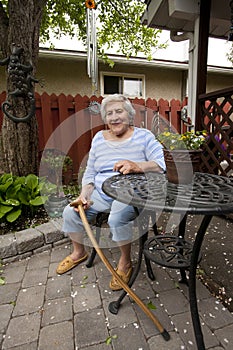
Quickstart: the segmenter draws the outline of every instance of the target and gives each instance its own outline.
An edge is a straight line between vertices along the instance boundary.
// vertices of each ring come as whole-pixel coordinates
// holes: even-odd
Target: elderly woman
[[[87,219],[91,224],[99,212],[109,212],[108,222],[112,235],[112,239],[116,242],[119,247],[121,255],[116,270],[117,274],[123,279],[125,283],[128,283],[132,272],[131,253],[131,241],[135,212],[133,207],[114,200],[103,193],[102,188],[102,184],[107,178],[117,174],[142,173],[150,171],[157,172],[164,172],[165,166],[161,144],[157,141],[152,133],[146,129],[134,127],[133,123],[135,111],[129,100],[122,95],[114,94],[103,99],[101,106],[101,115],[103,120],[108,126],[108,130],[99,131],[93,138],[86,169],[82,181],[82,189],[80,194],[76,201],[81,201],[86,212]],[[68,206],[64,209],[63,216],[64,221],[63,229],[71,238],[73,246],[73,252],[60,263],[57,269],[57,274],[63,274],[87,259],[87,253],[83,244],[84,230],[77,208]],[[113,290],[120,290],[121,288],[116,279],[112,278],[110,282],[110,288]]]

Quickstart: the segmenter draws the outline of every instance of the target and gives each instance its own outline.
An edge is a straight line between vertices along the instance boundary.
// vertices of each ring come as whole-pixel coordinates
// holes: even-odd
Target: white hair
[[[103,99],[101,104],[100,111],[103,122],[106,123],[106,105],[111,102],[123,102],[124,104],[124,109],[128,112],[129,124],[132,125],[134,124],[134,117],[136,113],[136,112],[128,98],[127,99],[124,95],[119,94],[115,94],[107,96]]]

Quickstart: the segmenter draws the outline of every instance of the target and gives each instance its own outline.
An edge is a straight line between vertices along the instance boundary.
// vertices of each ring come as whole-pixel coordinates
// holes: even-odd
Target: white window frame
[[[106,94],[104,94],[104,76],[116,76],[121,77],[124,81],[124,78],[141,79],[142,81],[142,96],[128,95],[127,96],[127,97],[132,98],[141,98],[145,99],[145,75],[143,74],[120,73],[120,72],[118,73],[106,71],[102,71],[101,73],[100,71],[100,92],[102,97],[109,96]],[[123,93],[124,95],[124,90]]]

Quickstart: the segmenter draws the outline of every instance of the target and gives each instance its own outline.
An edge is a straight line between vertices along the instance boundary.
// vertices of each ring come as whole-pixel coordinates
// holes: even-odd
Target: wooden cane
[[[156,327],[159,331],[163,337],[167,342],[170,338],[169,334],[154,315],[141,300],[119,276],[111,265],[108,260],[105,256],[102,251],[99,247],[97,242],[93,234],[86,217],[84,209],[82,205],[83,204],[78,204],[78,208],[80,216],[87,234],[91,241],[93,246],[98,254],[100,258],[110,272],[116,279],[120,285],[129,295],[139,306],[145,313],[154,323]]]

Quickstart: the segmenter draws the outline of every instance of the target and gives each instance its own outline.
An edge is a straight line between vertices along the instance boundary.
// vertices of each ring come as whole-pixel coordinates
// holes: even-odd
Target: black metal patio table
[[[179,232],[177,238],[168,234],[155,236],[146,241],[140,240],[143,245],[143,252],[147,260],[153,261],[163,266],[175,268],[180,268],[181,272],[186,269],[189,270],[189,281],[188,279],[190,309],[197,346],[198,350],[205,350],[205,346],[198,311],[196,293],[196,271],[200,256],[200,251],[206,230],[213,215],[221,215],[233,212],[233,179],[225,177],[203,173],[195,173],[190,184],[174,184],[167,181],[166,175],[157,173],[146,173],[143,174],[116,175],[106,180],[103,185],[103,191],[111,197],[119,201],[133,206],[139,215],[142,209],[151,212],[161,211],[177,213],[181,214],[182,219],[180,223]],[[185,230],[187,214],[204,215],[197,232],[192,246],[185,239]],[[131,286],[136,277],[135,275],[130,285]]]

